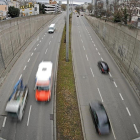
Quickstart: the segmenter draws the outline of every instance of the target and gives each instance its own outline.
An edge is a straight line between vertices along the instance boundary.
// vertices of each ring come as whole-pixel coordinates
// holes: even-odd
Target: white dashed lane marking
[[[119,94],[122,100],[124,100],[120,92]]]
[[[100,59],[103,61],[103,58]]]
[[[30,57],[28,60],[29,63],[30,59]]]
[[[28,116],[27,125],[28,127],[29,123],[30,116],[32,105],[30,105],[29,113]]]
[[[117,87],[116,82],[115,84],[115,80],[114,83],[115,87]]]
[[[101,94],[99,88],[97,88],[102,101],[103,103],[103,99]]]
[[[100,55],[99,51],[98,54]]]
[[[109,72],[110,77],[112,77],[111,73]]]
[[[139,133],[137,128],[135,124],[133,124],[136,132],[138,134]]]
[[[39,46],[39,44],[36,45]]]
[[[88,60],[88,56],[86,54],[87,62]]]
[[[45,54],[46,54],[48,50],[47,48]]]
[[[90,68],[93,78],[94,76],[92,69]]]
[[[33,54],[32,52],[31,57]]]
[[[27,69],[26,68],[26,66],[25,66],[23,70]]]
[[[84,51],[85,49],[85,47],[83,46]]]
[[[19,78],[19,81],[22,77],[22,73]]]
[[[129,116],[131,116],[129,109],[126,107],[127,113],[128,111]]]
[[[5,127],[5,125],[7,117],[4,117],[4,119],[2,127]]]

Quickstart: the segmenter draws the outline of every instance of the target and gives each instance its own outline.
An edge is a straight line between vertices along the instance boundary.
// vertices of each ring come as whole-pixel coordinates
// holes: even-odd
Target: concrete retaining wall
[[[44,25],[54,17],[56,15],[35,15],[37,16],[33,16],[18,18],[16,18],[9,20],[1,22],[0,23],[0,76],[10,63],[15,56],[19,51],[28,39]]]
[[[110,52],[112,53],[123,67],[124,68],[126,73],[128,73],[131,78],[134,82],[138,89],[140,90],[140,30],[138,29],[132,28],[134,29],[130,29],[126,26],[113,23],[107,22],[104,21],[90,16],[86,16],[87,20],[88,19],[92,26],[95,32],[96,32]]]

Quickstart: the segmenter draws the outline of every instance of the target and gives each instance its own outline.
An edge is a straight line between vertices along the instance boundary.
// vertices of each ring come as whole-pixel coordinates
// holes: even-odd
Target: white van
[[[48,33],[54,33],[55,29],[55,24],[52,24],[49,26]]]

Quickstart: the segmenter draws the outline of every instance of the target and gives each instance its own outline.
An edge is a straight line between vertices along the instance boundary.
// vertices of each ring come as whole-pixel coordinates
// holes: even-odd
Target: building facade
[[[6,19],[8,12],[8,3],[6,1],[2,0],[0,0],[0,20]]]

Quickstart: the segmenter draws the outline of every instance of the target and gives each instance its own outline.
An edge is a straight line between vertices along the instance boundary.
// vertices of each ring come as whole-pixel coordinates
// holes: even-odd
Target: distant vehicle
[[[79,15],[76,16],[79,17]]]
[[[98,101],[94,101],[93,103],[93,101],[89,104],[91,115],[93,119],[97,133],[101,135],[109,134],[111,129],[110,127],[110,123],[105,109],[102,103]]]
[[[83,16],[83,14],[80,15]]]
[[[54,33],[54,32],[56,28],[55,29],[55,24],[52,24],[49,26],[48,33]]]
[[[103,61],[99,61],[98,64],[99,70],[100,68],[101,73],[108,73],[109,71],[109,67],[107,63]]]
[[[24,112],[28,97],[28,94],[29,90],[27,86],[23,86],[23,82],[21,78],[16,84],[14,87],[13,92],[9,98],[8,101],[7,106],[6,104],[6,108],[5,110],[8,114],[10,116],[13,118],[16,118],[21,121],[23,117]]]
[[[52,92],[51,90],[53,82],[53,66],[52,62],[48,61],[43,61],[45,62],[41,62],[38,67],[38,70],[36,74],[35,92],[35,97],[37,101],[49,101],[51,98],[51,92]]]

